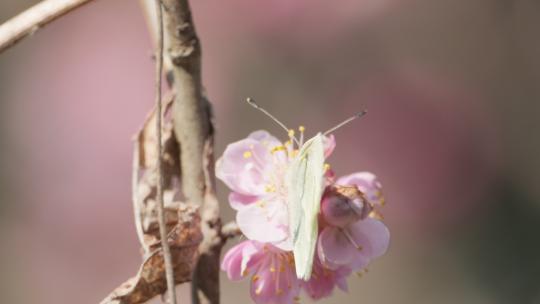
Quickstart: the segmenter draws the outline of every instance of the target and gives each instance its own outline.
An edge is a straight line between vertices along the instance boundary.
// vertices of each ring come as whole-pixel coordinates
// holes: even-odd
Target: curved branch
[[[92,0],[46,0],[39,3],[0,25],[0,53],[18,42],[24,38],[35,33],[39,29],[49,23],[77,8],[91,1]]]

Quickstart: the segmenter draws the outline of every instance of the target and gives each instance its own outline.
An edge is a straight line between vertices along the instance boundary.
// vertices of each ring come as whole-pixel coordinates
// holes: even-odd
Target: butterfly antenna
[[[366,114],[367,114],[367,110],[363,110],[363,111],[358,113],[335,126],[323,133],[325,136],[331,133],[353,121],[359,118],[360,118]]]
[[[252,98],[248,97],[246,100],[248,104],[249,104],[256,109],[262,112],[270,118],[275,122],[287,132],[287,134],[290,134],[291,133],[289,128],[266,110],[258,105]],[[292,139],[299,145],[298,141],[293,135]]]

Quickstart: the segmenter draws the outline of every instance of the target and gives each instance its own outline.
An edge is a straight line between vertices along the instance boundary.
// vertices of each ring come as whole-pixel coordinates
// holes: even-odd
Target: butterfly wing
[[[286,178],[286,183],[288,194],[289,231],[293,241],[293,251],[297,277],[308,281],[311,275],[318,231],[318,216],[323,189],[324,161],[324,153],[322,136],[320,133],[306,142],[300,149],[297,155],[291,163],[287,171]]]

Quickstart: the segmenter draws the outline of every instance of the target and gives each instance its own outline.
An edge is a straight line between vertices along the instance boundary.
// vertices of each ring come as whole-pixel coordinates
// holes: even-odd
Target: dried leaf
[[[101,304],[130,304],[143,303],[158,295],[163,294],[166,290],[165,270],[162,251],[158,241],[150,247],[155,248],[142,264],[136,276],[128,280],[113,291]],[[188,206],[183,204],[179,210],[180,218],[178,223],[170,233],[168,241],[170,246],[174,267],[174,276],[177,285],[191,280],[191,275],[198,257],[198,247],[202,239],[199,217],[197,207],[193,206]]]
[[[159,229],[156,197],[157,193],[157,163],[156,144],[157,136],[155,127],[156,112],[155,108],[147,117],[141,129],[135,137],[133,175],[133,202],[138,236],[146,256],[151,253],[151,245],[159,241]],[[179,145],[174,134],[173,127],[169,113],[174,96],[169,96],[166,100],[164,111],[165,118],[162,131],[163,151],[164,202],[167,231],[171,230],[176,224],[178,220],[178,208],[182,203],[178,202],[180,174]]]

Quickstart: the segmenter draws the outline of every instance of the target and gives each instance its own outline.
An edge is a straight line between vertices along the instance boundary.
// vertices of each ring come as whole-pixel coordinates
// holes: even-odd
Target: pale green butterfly
[[[287,131],[292,140],[298,145],[299,150],[287,169],[285,176],[285,185],[287,189],[288,196],[289,234],[292,238],[296,274],[298,278],[307,281],[311,276],[318,232],[318,216],[324,188],[325,159],[324,152],[323,137],[333,132],[344,125],[364,115],[366,111],[361,112],[323,133],[318,133],[312,138],[303,143],[303,127],[301,127],[301,135],[300,140],[295,139],[293,132],[267,111],[255,103],[252,98],[247,98],[248,103],[268,116]]]

